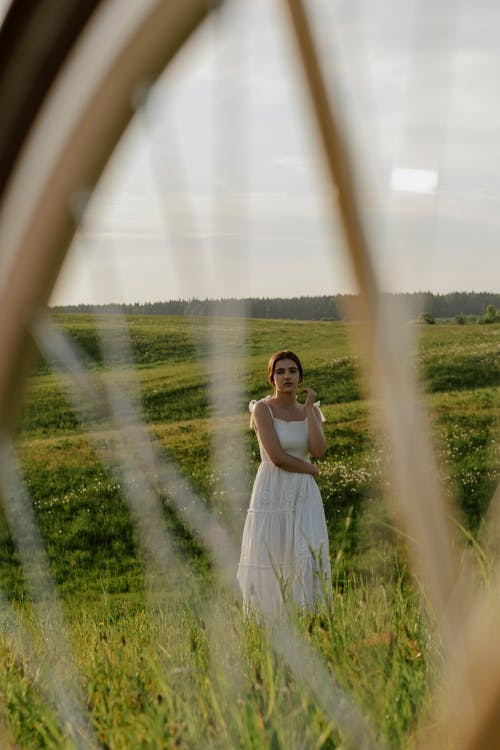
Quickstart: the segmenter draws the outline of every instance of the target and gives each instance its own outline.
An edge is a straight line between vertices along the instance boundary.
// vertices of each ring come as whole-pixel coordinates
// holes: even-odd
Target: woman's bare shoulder
[[[267,414],[272,416],[272,410],[271,405],[273,401],[272,397],[265,397],[265,398],[255,401],[252,411],[253,414]]]
[[[256,429],[256,420],[261,423],[261,425],[271,421],[273,417],[273,413],[268,403],[272,398],[268,396],[258,400],[252,400],[249,405],[249,409],[251,413],[250,420],[250,428]]]

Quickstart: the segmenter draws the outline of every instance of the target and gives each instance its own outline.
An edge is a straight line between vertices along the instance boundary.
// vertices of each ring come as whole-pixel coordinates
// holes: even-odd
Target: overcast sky
[[[103,178],[54,294],[53,303],[159,300],[196,297],[288,296],[343,293],[355,290],[345,259],[341,233],[332,213],[314,126],[283,3],[278,0],[243,0],[220,13],[196,33],[164,75],[122,141]],[[500,291],[500,45],[500,3],[493,0],[407,2],[402,0],[317,0],[310,3],[329,84],[340,94],[358,168],[361,206],[369,223],[369,237],[383,289],[396,291]]]

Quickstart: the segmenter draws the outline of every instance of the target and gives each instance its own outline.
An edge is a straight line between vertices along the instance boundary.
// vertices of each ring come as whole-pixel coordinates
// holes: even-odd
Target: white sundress
[[[246,611],[257,611],[267,616],[277,614],[282,608],[283,598],[292,600],[297,607],[312,612],[323,599],[331,577],[327,528],[322,500],[318,486],[312,475],[289,472],[274,465],[265,451],[257,433],[261,457],[261,463],[256,474],[243,532],[241,552],[237,575]],[[309,461],[307,418],[300,421],[284,421],[273,416],[274,426],[283,450],[300,459]]]

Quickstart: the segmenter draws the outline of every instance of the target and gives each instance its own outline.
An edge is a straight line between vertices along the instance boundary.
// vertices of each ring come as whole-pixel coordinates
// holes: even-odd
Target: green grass
[[[175,579],[151,606],[150,586],[140,558],[137,534],[114,470],[102,466],[94,445],[70,406],[64,388],[43,362],[30,380],[17,447],[57,587],[60,592],[93,726],[103,748],[262,748],[329,748],[349,746],[340,728],[329,721],[301,683],[272,651],[263,628],[243,621],[238,601],[217,589],[210,566],[198,543],[170,509],[167,487],[162,493],[166,524],[175,537],[191,583],[181,592]],[[205,502],[224,509],[224,498],[218,495],[222,468],[211,465],[214,434],[222,429],[230,446],[235,438],[244,440],[249,464],[244,485],[233,489],[243,518],[258,457],[257,441],[248,428],[247,401],[270,393],[265,374],[269,353],[282,347],[296,350],[304,363],[305,383],[312,385],[321,398],[329,449],[321,464],[320,484],[331,540],[334,606],[327,616],[298,622],[305,640],[324,657],[339,683],[347,689],[374,725],[376,734],[393,748],[408,746],[419,718],[428,706],[430,684],[439,658],[439,645],[421,607],[421,593],[406,571],[405,555],[383,500],[382,455],[377,443],[349,323],[250,320],[245,340],[236,321],[149,316],[128,319],[136,367],[120,352],[112,369],[102,364],[94,321],[86,315],[66,315],[57,320],[85,351],[96,391],[101,392],[109,381],[129,390],[137,377],[142,411],[155,444],[175,459],[189,483]],[[498,457],[495,453],[500,376],[498,350],[500,326],[419,326],[421,338],[416,366],[422,378],[445,490],[458,501],[466,534],[477,535],[498,477]],[[43,670],[22,655],[15,659],[9,633],[4,629],[0,649],[0,732],[5,729],[5,746],[34,748],[71,747],[44,692]],[[235,413],[219,422],[209,410],[209,332],[218,325],[225,346],[237,356],[231,379],[239,379],[245,393]],[[5,519],[0,517],[0,586],[29,624],[32,616],[22,571]],[[82,407],[102,451],[109,451],[110,428],[106,415],[93,413],[89,402]],[[119,339],[124,334],[110,315],[102,320]]]
[[[67,624],[96,734],[104,747],[116,750],[123,747],[212,748],[330,748],[350,746],[346,733],[323,715],[319,705],[272,650],[264,630],[253,622],[244,622],[238,603],[222,594],[214,611],[206,594],[193,590],[188,593],[197,600],[195,609],[187,596],[176,595],[148,609],[140,598],[105,596],[82,610],[69,606]],[[428,643],[415,595],[402,577],[391,585],[353,579],[350,586],[334,592],[334,608],[328,617],[298,620],[305,642],[323,656],[343,689],[352,693],[378,733],[395,747],[414,729],[417,712],[425,706],[432,648]],[[7,697],[9,730],[14,741],[23,747],[65,747],[65,736],[45,698],[41,681],[34,673],[40,666],[14,660],[6,638],[0,651],[2,689]]]

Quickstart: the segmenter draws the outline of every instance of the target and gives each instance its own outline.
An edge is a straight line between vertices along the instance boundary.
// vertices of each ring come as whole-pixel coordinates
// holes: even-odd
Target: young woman
[[[297,400],[297,392],[303,378],[302,366],[298,357],[292,351],[284,350],[271,355],[268,367],[268,378],[274,389],[274,395],[250,404],[251,422],[257,434],[261,456],[261,463],[257,472],[244,528],[238,576],[246,611],[256,610],[269,617],[280,612],[284,599],[293,601],[296,606],[312,612],[323,598],[330,576],[328,539],[323,504],[316,480],[319,472],[317,466],[310,462],[309,456],[320,458],[325,452],[327,447],[322,425],[324,418],[315,402],[316,394],[311,387],[300,391],[306,396],[303,404]]]

